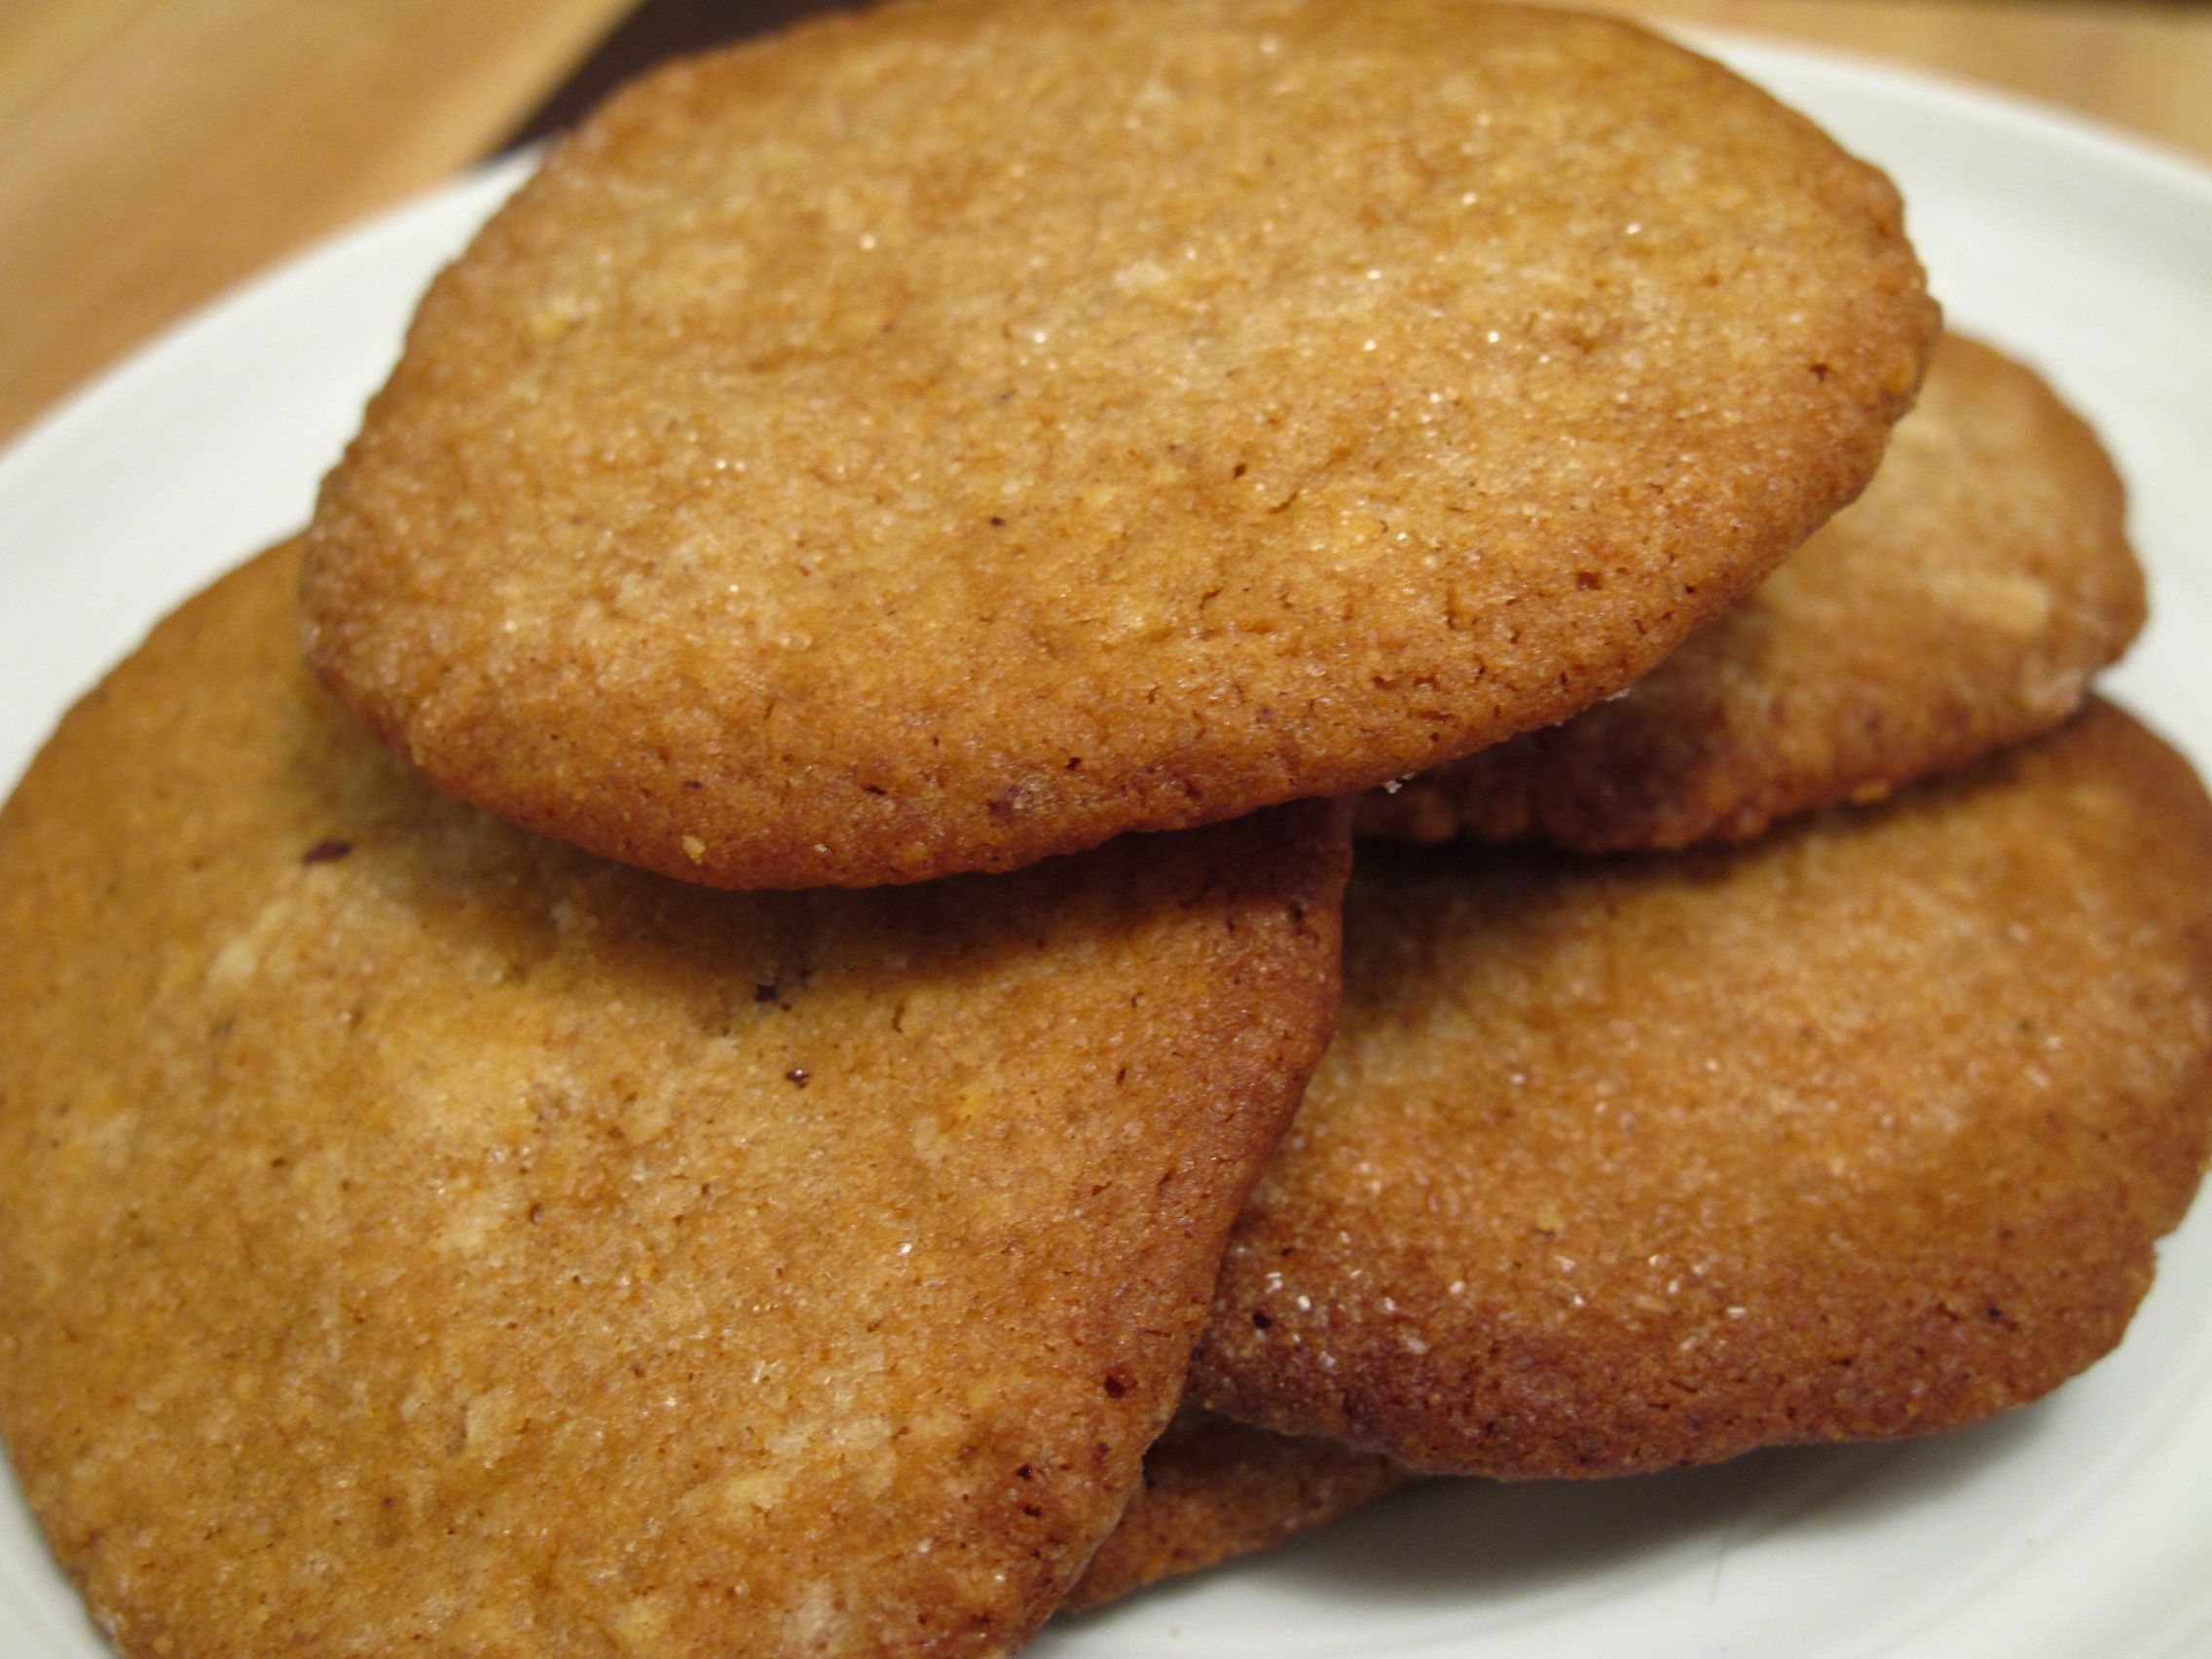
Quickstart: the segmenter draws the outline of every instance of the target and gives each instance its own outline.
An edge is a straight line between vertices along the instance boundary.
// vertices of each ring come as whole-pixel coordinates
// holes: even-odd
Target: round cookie
[[[2212,811],[2186,763],[2115,708],[2096,702],[2059,732],[1869,809],[1837,809],[1748,845],[1598,860],[1546,852],[1364,855],[1347,903],[1346,1005],[1297,1123],[1236,1225],[1191,1386],[1199,1404],[1282,1432],[1338,1436],[1429,1469],[1514,1477],[1614,1474],[1719,1459],[1759,1446],[1894,1437],[1967,1423],[2041,1395],[2117,1344],[2154,1271],[2154,1240],[2182,1217],[2212,1138]]]
[[[1061,1605],[1061,1612],[1085,1611],[1158,1582],[1274,1547],[1324,1526],[1406,1483],[1410,1475],[1390,1459],[1323,1439],[1280,1437],[1186,1405],[1146,1456],[1143,1480],[1118,1524]]]
[[[2121,654],[2144,621],[2143,577],[2125,537],[2123,487],[2094,435],[2030,370],[1972,341],[1949,335],[1940,343],[1918,404],[1899,426],[1868,492],[1821,530],[1754,593],[1622,694],[1556,727],[1527,734],[1361,799],[1360,832],[1400,839],[1530,839],[1587,850],[1677,846],[1711,837],[1745,838],[1794,812],[1879,795],[2055,725],[2081,706],[2090,675]]]
[[[1019,866],[1132,830],[1190,827],[1297,796],[1354,792],[1561,719],[1641,676],[1861,490],[1920,377],[1936,326],[1889,182],[1724,69],[1621,22],[1456,0],[931,0],[838,18],[659,72],[610,100],[427,293],[400,364],[321,495],[303,597],[312,660],[369,725],[453,793],[592,850],[715,887],[862,885]]]
[[[68,718],[0,817],[0,1423],[53,1547],[125,1654],[819,1655],[1001,1654],[1043,1620],[1113,1524],[1176,1399],[1228,1225],[1326,1038],[1347,825],[1316,807],[1115,846],[1017,874],[865,894],[717,895],[586,858],[435,794],[313,684],[293,654],[294,559],[276,555],[189,605]]]

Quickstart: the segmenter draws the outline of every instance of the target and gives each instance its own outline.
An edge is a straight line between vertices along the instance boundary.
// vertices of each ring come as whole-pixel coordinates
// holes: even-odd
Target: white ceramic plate
[[[2212,1202],[2164,1247],[2161,1278],[2120,1352],[2045,1404],[1971,1432],[1911,1446],[1759,1455],[1714,1470],[1581,1486],[1449,1483],[1414,1490],[1289,1549],[1054,1628],[1030,1651],[1055,1659],[1147,1659],[1157,1656],[1703,1656],[1988,1655],[1997,1658],[2212,1654]],[[2051,115],[1887,71],[1762,45],[1708,43],[1896,175],[1911,205],[1912,231],[1953,319],[2033,361],[2102,429],[2132,484],[2137,542],[2153,570],[2156,621],[2114,686],[2212,772],[2212,175]],[[0,461],[0,780],[13,781],[62,709],[184,594],[305,520],[315,485],[393,354],[414,294],[519,176],[511,166],[458,184],[248,288],[93,385]],[[9,1485],[0,1491],[0,1659],[100,1659],[104,1652]]]

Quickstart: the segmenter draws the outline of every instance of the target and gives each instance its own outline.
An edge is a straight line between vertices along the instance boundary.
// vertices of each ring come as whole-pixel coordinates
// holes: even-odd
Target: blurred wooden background
[[[274,260],[577,113],[621,76],[671,53],[748,33],[823,6],[803,0],[0,0],[0,440],[18,431],[86,378],[175,317]],[[1824,44],[2026,92],[2212,162],[2212,8],[2067,0],[1616,0],[1611,9]]]

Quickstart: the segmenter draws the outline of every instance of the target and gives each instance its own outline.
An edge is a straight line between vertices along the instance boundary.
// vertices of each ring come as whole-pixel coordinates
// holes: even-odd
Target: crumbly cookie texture
[[[1677,846],[1708,838],[1747,838],[1790,813],[1881,796],[1904,782],[1963,766],[1990,750],[2055,726],[2082,705],[2091,674],[2120,657],[2145,620],[2144,579],[2125,535],[2123,487],[2093,432],[2030,370],[1974,342],[1952,335],[1940,345],[1917,407],[1900,424],[1868,493],[1821,530],[1746,602],[1700,632],[1657,670],[1620,695],[1557,727],[1530,733],[1362,799],[1359,831],[1383,838],[1534,840],[1591,850]]]
[[[1862,489],[1919,380],[1937,326],[1889,182],[1724,69],[1623,23],[1459,0],[930,0],[830,20],[652,74],[585,125],[427,294],[401,363],[319,500],[303,598],[315,667],[375,730],[448,790],[526,826],[682,879],[727,887],[864,885],[1018,866],[1134,829],[1184,828],[1290,798],[1364,789],[1566,717],[1644,674]]]
[[[1177,836],[1141,837],[1022,873],[865,894],[722,895],[669,882],[535,839],[439,794],[366,737],[293,654],[294,559],[276,555],[192,603],[69,717],[0,817],[0,1424],[50,1541],[125,1654],[557,1656],[1002,1654],[1044,1619],[1113,1525],[1178,1393],[1228,1225],[1326,1039],[1348,826],[1313,805]]]
[[[1369,1445],[1425,1469],[1511,1476],[1606,1475],[1713,1460],[1764,1445],[1894,1437],[1967,1423],[2042,1394],[2116,1345],[2154,1270],[2154,1241],[2184,1214],[2205,1162],[2212,1107],[2212,805],[2183,760],[2113,707],[2096,702],[2059,732],[1874,807],[1813,816],[1748,846],[1603,859],[1469,849],[1363,857],[1347,907],[1346,1001],[1340,1031],[1290,1135],[1235,1228],[1193,1382],[1194,1398],[1245,1420]]]
[[[1412,1477],[1387,1458],[1324,1439],[1277,1436],[1186,1406],[1146,1455],[1143,1483],[1059,1610],[1088,1610],[1156,1583],[1276,1546],[1320,1528],[1380,1497]]]

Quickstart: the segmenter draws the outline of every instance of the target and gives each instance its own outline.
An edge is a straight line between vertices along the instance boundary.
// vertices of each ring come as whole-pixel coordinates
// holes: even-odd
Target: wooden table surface
[[[799,0],[745,5],[722,0],[0,0],[0,440],[21,428],[92,374],[175,317],[285,253],[453,174],[495,150],[547,108],[570,109],[615,66],[743,20],[806,9]],[[2212,162],[2212,7],[2002,0],[1627,0],[1621,11],[1816,42],[2026,92]]]

